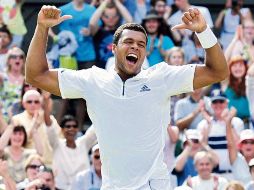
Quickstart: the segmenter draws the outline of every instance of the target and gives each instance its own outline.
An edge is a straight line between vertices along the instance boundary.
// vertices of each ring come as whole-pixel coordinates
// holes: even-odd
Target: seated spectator
[[[10,111],[13,104],[19,101],[20,99],[21,90],[24,80],[24,70],[25,54],[20,48],[14,47],[8,51],[7,62],[6,61],[7,67],[7,72],[5,73],[1,73],[0,76],[0,97],[2,101],[2,112],[4,116],[6,121],[7,121],[11,118],[12,114]]]
[[[185,135],[183,138],[183,150],[181,154],[177,157],[175,167],[173,173],[177,175],[178,183],[178,185],[182,185],[185,180],[186,180],[188,176],[196,176],[197,172],[194,167],[194,157],[197,152],[203,150],[209,151],[211,153],[214,166],[217,166],[219,162],[218,158],[216,154],[208,145],[203,143],[201,133],[195,129],[187,129]]]
[[[52,164],[53,169],[57,174],[55,178],[56,183],[56,187],[60,189],[69,189],[74,178],[77,173],[89,168],[90,164],[89,163],[88,152],[91,148],[96,142],[97,140],[93,126],[89,128],[84,135],[76,139],[76,136],[79,130],[78,125],[77,119],[70,115],[65,115],[62,119],[60,126],[62,128],[62,132],[65,139],[61,139],[57,136],[56,127],[52,126],[50,121],[47,125],[47,133],[50,144],[53,150],[53,166]]]
[[[252,127],[254,127],[254,92],[253,94],[254,90],[254,64],[251,64],[248,70],[246,80],[246,94],[250,107],[249,105],[251,117]]]
[[[241,7],[241,5],[237,0],[233,0],[232,2],[232,6],[228,8],[221,10],[215,22],[215,28],[219,28],[221,29],[220,38],[220,43],[221,43],[224,50],[227,48],[234,36],[237,26],[242,23],[243,19],[240,11]]]
[[[102,184],[101,167],[101,162],[100,158],[99,147],[97,143],[92,149],[91,159],[92,161],[92,165],[89,169],[78,173],[75,178],[72,184],[71,190],[100,190]]]
[[[145,29],[147,33],[148,37],[147,50],[146,48],[147,54],[147,58],[150,66],[152,66],[163,61],[164,61],[165,52],[174,46],[172,39],[165,35],[165,32],[163,24],[162,19],[157,13],[156,11],[152,10],[151,11],[147,13],[146,17],[142,20],[142,25]]]
[[[12,178],[9,173],[8,166],[7,162],[0,159],[0,189],[11,190],[16,190],[16,184],[14,180]]]
[[[33,154],[28,157],[26,161],[25,168],[26,174],[26,178],[21,182],[17,184],[16,189],[19,190],[34,190],[38,189],[43,185],[43,181],[39,178],[40,172],[44,167],[44,164],[42,159],[43,158],[36,154]]]
[[[213,160],[213,158],[211,154],[205,151],[200,151],[195,154],[194,159],[194,164],[198,175],[193,177],[189,177],[185,182],[185,186],[186,185],[190,187],[194,190],[220,190],[224,190],[226,185],[228,183],[226,179],[217,175],[213,174],[212,175],[212,171],[215,166]]]
[[[237,117],[241,118],[244,122],[245,126],[245,128],[249,128],[249,119],[250,115],[249,108],[249,104],[246,96],[246,92],[245,79],[247,73],[248,67],[247,65],[241,56],[233,56],[229,62],[229,72],[230,70],[229,81],[227,87],[224,92],[229,102],[228,103],[229,108],[231,107],[235,107],[237,111]]]
[[[226,126],[226,133],[227,147],[229,156],[230,164],[232,165],[232,169],[233,179],[241,182],[244,184],[248,183],[251,179],[250,173],[249,172],[248,163],[250,159],[254,157],[254,146],[248,143],[254,140],[254,133],[251,129],[243,130],[240,134],[240,142],[238,146],[239,148],[239,153],[237,147],[238,140],[238,136],[236,133],[235,129],[233,128],[231,123],[236,113],[236,109],[232,108],[230,110],[226,109],[222,112],[223,116]]]
[[[112,45],[113,37],[114,33],[118,27],[122,24],[122,18],[124,23],[132,22],[132,17],[129,12],[119,0],[112,1],[114,2],[113,4],[111,0],[104,0],[100,5],[92,16],[89,25],[91,33],[93,36],[96,54],[97,59],[96,62],[96,66],[100,67],[101,68],[105,68],[105,65],[108,59],[108,58],[113,56],[112,49]],[[102,25],[99,24],[99,19],[103,20],[102,21]]]
[[[23,105],[25,109],[26,110],[21,113],[16,115],[12,118],[14,124],[17,125],[23,125],[25,128],[27,133],[28,139],[27,148],[33,148],[35,147],[33,138],[32,137],[33,128],[31,124],[32,124],[35,118],[35,122],[39,125],[38,130],[39,138],[44,140],[42,141],[43,147],[43,156],[42,156],[46,165],[51,165],[52,163],[52,149],[50,146],[46,130],[46,123],[50,121],[52,121],[51,125],[58,129],[58,134],[60,134],[60,128],[55,119],[53,115],[50,115],[52,107],[50,98],[50,94],[48,93],[43,94],[43,97],[38,91],[34,90],[29,90],[24,94],[23,99]]]
[[[2,25],[4,26],[0,26],[0,73],[3,73],[7,71],[7,63],[6,65],[7,59],[7,53],[9,49],[9,46],[12,41],[12,35],[6,26],[7,25]]]
[[[25,147],[27,143],[27,134],[25,128],[22,126],[15,126],[11,124],[7,127],[0,139],[0,157],[7,161],[10,176],[12,177],[15,182],[20,182],[24,180],[25,178],[25,172],[24,168],[26,159],[31,155],[37,153],[41,155],[43,154],[43,149],[41,140],[39,137],[38,130],[37,130],[39,126],[35,123],[33,119],[32,128],[32,137],[31,137],[34,141],[36,150],[34,149],[29,149],[25,148]],[[1,125],[6,125],[6,123],[1,123]]]
[[[231,166],[228,154],[226,136],[226,127],[225,118],[223,114],[224,110],[226,110],[228,106],[228,101],[224,94],[219,90],[217,89],[212,91],[211,96],[211,107],[213,112],[213,116],[208,116],[199,123],[197,129],[203,134],[204,138],[204,139],[212,149],[214,149],[220,160],[218,168],[216,168],[214,172],[220,174],[228,179],[233,179],[232,171],[231,170]],[[236,117],[233,117],[231,121],[231,125],[236,131],[237,136],[239,137],[240,133],[244,128],[243,122],[240,118]]]

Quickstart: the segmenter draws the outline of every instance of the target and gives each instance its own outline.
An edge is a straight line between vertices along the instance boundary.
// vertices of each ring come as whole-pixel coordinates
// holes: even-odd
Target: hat
[[[210,95],[211,102],[213,102],[217,100],[227,100],[227,98],[226,97],[220,89],[216,89],[211,92],[211,97]]]
[[[254,158],[252,158],[249,162],[248,164],[250,168],[251,167],[254,166]]]
[[[200,141],[201,141],[202,136],[200,132],[201,131],[199,131],[196,129],[188,129],[187,131],[186,129],[185,135],[184,135],[182,140],[183,142],[183,143],[189,139],[196,139]],[[186,137],[187,135],[187,139]]]
[[[241,61],[245,63],[245,62],[244,58],[240,55],[236,55],[232,57],[231,58],[229,61],[229,65],[230,65],[234,63],[239,62]]]
[[[146,16],[143,18],[143,21],[145,21],[153,19],[162,19],[161,16],[159,16],[155,10],[150,10],[152,11],[147,12]]]
[[[240,143],[245,140],[252,139],[254,139],[254,131],[251,129],[244,129],[246,130],[241,131],[240,136]]]
[[[97,150],[99,150],[99,145],[97,144],[93,146],[92,149],[92,153],[93,153]]]

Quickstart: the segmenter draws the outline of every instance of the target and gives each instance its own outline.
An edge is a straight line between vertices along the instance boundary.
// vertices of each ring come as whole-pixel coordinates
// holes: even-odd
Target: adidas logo
[[[151,90],[148,86],[144,85],[143,86],[140,90],[140,92],[149,91]]]

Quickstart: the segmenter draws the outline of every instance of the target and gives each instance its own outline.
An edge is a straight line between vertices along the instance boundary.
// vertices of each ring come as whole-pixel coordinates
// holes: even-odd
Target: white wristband
[[[195,32],[195,33],[197,36],[203,48],[206,49],[213,47],[218,41],[216,37],[208,25],[207,26],[207,27],[203,32],[199,33]]]

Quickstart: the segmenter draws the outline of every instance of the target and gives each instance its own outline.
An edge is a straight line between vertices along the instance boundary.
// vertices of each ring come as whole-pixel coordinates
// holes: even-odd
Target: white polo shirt
[[[149,179],[168,179],[168,173],[167,168],[163,161],[163,148],[165,144],[165,138],[166,127],[168,123],[170,96],[181,93],[188,92],[193,90],[193,81],[195,69],[195,65],[171,66],[164,62],[142,71],[137,75],[123,82],[119,76],[115,71],[107,71],[94,66],[90,69],[77,71],[65,70],[58,71],[59,87],[63,98],[84,98],[87,103],[87,108],[89,116],[95,127],[100,149],[102,164],[102,190],[130,190],[137,189],[148,182]]]

